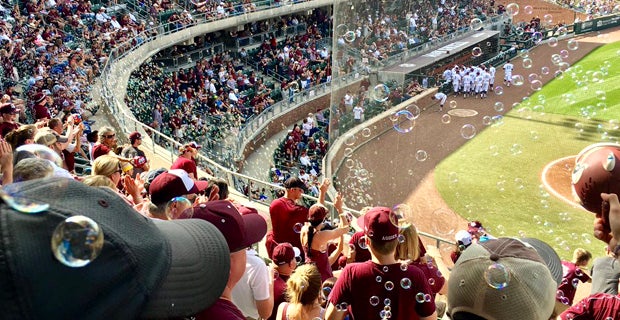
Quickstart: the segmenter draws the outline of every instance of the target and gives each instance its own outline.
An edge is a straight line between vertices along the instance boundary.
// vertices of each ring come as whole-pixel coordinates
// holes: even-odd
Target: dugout
[[[477,65],[486,61],[500,52],[500,32],[493,30],[481,30],[459,39],[450,42],[445,45],[427,53],[412,58],[403,63],[390,66],[383,69],[379,70],[377,75],[379,83],[396,82],[400,87],[405,87],[415,79],[421,84],[424,77],[440,80],[443,72],[456,64],[465,65]]]

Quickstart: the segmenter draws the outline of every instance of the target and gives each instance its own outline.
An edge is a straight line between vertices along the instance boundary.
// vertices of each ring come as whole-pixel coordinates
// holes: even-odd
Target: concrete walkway
[[[273,164],[273,155],[279,144],[283,141],[290,130],[292,130],[292,125],[286,129],[281,131],[270,138],[266,142],[259,150],[255,150],[245,161],[242,171],[243,174],[265,181],[269,181],[269,171]]]

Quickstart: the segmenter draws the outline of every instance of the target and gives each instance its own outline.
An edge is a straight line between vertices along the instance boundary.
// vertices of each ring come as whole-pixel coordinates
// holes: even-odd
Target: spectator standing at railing
[[[201,146],[193,142],[183,146],[179,148],[179,155],[175,161],[171,166],[170,169],[182,169],[186,171],[192,180],[197,180],[198,176],[197,167],[195,159]]]

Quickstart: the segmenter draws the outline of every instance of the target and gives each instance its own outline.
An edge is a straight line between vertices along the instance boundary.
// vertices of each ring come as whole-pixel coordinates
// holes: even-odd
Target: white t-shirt
[[[268,267],[255,250],[249,248],[247,251],[246,268],[245,272],[240,280],[232,290],[232,298],[233,302],[246,317],[250,317],[256,319],[259,317],[255,301],[265,300],[270,297],[269,279],[270,275]]]
[[[303,123],[302,126],[303,132],[304,130],[304,135],[307,137],[309,137],[311,129],[313,128],[312,124],[308,123]]]
[[[357,120],[361,120],[363,112],[364,112],[363,108],[359,107],[361,106],[356,106],[353,110],[354,115],[354,119]]]
[[[349,105],[349,106],[353,105],[354,99],[353,101],[353,96],[348,94],[347,93],[344,97],[344,101],[345,105]]]

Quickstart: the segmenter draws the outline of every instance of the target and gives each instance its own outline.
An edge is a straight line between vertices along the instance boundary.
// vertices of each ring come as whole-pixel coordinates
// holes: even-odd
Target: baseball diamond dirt
[[[466,222],[464,218],[453,212],[441,197],[435,186],[434,177],[434,169],[443,159],[468,141],[461,137],[460,129],[465,124],[472,124],[477,128],[484,128],[483,117],[499,114],[493,108],[495,101],[502,101],[508,112],[513,104],[532,94],[533,90],[528,85],[507,87],[502,84],[504,73],[499,65],[496,75],[495,86],[502,85],[505,92],[501,95],[490,93],[487,99],[466,98],[449,96],[448,101],[456,101],[457,109],[451,110],[451,122],[447,124],[443,123],[441,118],[446,112],[438,112],[438,104],[427,106],[416,121],[414,130],[408,133],[402,133],[392,130],[359,147],[352,156],[370,173],[371,186],[368,191],[372,196],[374,204],[391,205],[402,203],[408,204],[412,209],[418,229],[435,235],[440,230],[455,230],[462,229]],[[571,202],[570,177],[574,159],[568,158],[551,164],[545,171],[545,180],[553,194]],[[567,61],[572,65],[598,46],[620,40],[620,30],[616,28],[604,32],[577,37],[579,44],[578,50],[571,51]],[[539,70],[544,66],[550,66],[550,56],[566,46],[566,39],[554,48],[543,44],[530,50],[529,55],[533,63],[531,70]],[[521,62],[522,58],[518,57],[511,62],[516,66],[514,74],[526,74]],[[423,161],[416,160],[416,150],[426,150],[427,158]],[[543,84],[550,81],[553,76],[553,71],[542,77]],[[347,173],[345,169],[340,171],[337,177],[344,182]],[[531,168],[542,173],[544,168]],[[433,219],[428,218],[432,213]]]

